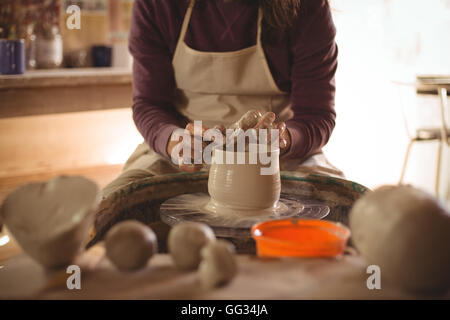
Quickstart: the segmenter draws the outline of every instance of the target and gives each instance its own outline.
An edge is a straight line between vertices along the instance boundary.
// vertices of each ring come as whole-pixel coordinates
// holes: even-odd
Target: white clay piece
[[[245,163],[241,164],[237,164],[237,157],[236,153],[219,150],[215,150],[213,154],[213,160],[209,171],[208,190],[211,200],[205,208],[209,211],[220,215],[235,216],[260,216],[269,215],[273,213],[277,210],[281,192],[281,182],[279,166],[279,150],[272,152],[270,167],[257,160],[256,164],[250,163],[250,156],[245,154]],[[226,159],[230,156],[235,159],[232,164],[227,164]],[[255,156],[259,159],[259,153]]]
[[[170,232],[168,238],[168,248],[175,266],[179,269],[184,270],[192,270],[197,268],[201,260],[200,250],[209,243],[215,241],[215,235],[211,228],[205,224],[191,222],[193,223],[180,223],[173,227]]]
[[[200,263],[199,270],[199,277],[203,288],[208,289],[212,289],[230,282],[237,272],[237,267],[234,255],[234,246],[229,242],[222,240],[217,240],[219,241],[212,242],[205,246],[201,251],[202,262]]]
[[[106,255],[110,260],[119,270],[132,271],[145,267],[152,256],[157,253],[157,238],[154,232],[147,226],[135,220],[129,220],[117,224],[111,228],[106,237]]]
[[[410,186],[384,186],[364,196],[355,203],[350,214],[350,223],[353,243],[369,264],[379,265],[384,279],[407,290],[418,292],[436,292],[450,288],[450,214],[436,198],[420,190]]]
[[[80,250],[88,236],[88,232],[93,220],[93,216],[100,200],[98,187],[95,183],[82,177],[74,177],[60,176],[46,182],[32,183],[21,186],[8,195],[0,210],[1,221],[6,225],[21,247],[25,252],[46,268],[58,268],[69,264]]]

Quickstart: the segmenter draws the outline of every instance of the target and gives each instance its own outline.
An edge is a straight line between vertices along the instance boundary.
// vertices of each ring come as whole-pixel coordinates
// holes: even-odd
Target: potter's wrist
[[[155,145],[155,151],[161,155],[170,158],[171,156],[171,150],[172,152],[174,146],[179,142],[175,141],[170,141],[172,140],[172,136],[175,131],[175,130],[180,129],[178,126],[174,125],[168,125],[163,128],[162,129],[158,135]]]

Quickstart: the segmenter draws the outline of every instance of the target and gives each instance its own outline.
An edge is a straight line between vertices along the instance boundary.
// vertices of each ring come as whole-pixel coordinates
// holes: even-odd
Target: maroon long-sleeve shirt
[[[263,47],[272,75],[281,90],[289,92],[294,116],[287,124],[292,143],[286,157],[295,158],[304,158],[318,151],[327,143],[335,124],[334,98],[335,90],[334,76],[337,66],[337,47],[335,43],[335,29],[327,0],[301,0],[299,15],[290,29],[263,43]],[[134,59],[133,75],[134,79],[133,102],[133,117],[137,127],[151,148],[162,155],[167,156],[166,145],[173,130],[179,126],[179,117],[172,102],[173,93],[176,86],[172,64],[172,60],[183,21],[189,2],[185,0],[136,0],[134,4],[129,46]],[[205,0],[202,6],[195,6],[185,40],[188,46],[201,51],[223,52],[239,50],[256,44],[258,5],[258,1],[251,2],[243,1]]]

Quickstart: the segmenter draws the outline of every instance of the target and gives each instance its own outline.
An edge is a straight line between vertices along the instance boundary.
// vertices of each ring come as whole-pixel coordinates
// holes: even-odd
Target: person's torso
[[[190,5],[185,15],[172,63],[177,88],[174,103],[177,110],[191,121],[200,120],[208,127],[219,125],[230,125],[238,120],[243,114],[252,109],[259,109],[262,113],[272,111],[283,121],[288,120],[290,116],[290,94],[281,90],[274,79],[269,66],[262,44],[262,31],[263,11],[259,7],[256,18],[257,28],[254,45],[238,50],[222,52],[197,50],[186,44],[186,34],[193,19],[192,14],[198,10],[198,1],[190,0]],[[244,13],[235,10],[231,13]],[[202,34],[203,29],[198,32]],[[235,20],[239,19],[239,14]]]
[[[244,49],[255,45],[257,34],[258,1],[253,2],[236,0],[231,1],[215,0],[204,0],[196,3],[189,26],[186,32],[185,41],[188,46],[198,51],[213,52],[230,52]],[[291,86],[291,72],[292,62],[289,45],[288,34],[280,32],[270,43],[263,41],[263,47],[270,70],[277,85],[282,91],[290,92]],[[161,20],[156,22],[160,28],[171,54],[174,55],[189,1],[183,0],[176,1],[164,1],[154,6],[162,6],[157,8]]]

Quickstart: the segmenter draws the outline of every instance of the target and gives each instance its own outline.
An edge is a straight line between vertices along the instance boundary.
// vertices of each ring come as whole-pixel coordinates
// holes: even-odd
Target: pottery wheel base
[[[329,207],[317,201],[305,199],[301,199],[297,196],[293,196],[285,194],[281,194],[280,199],[280,207],[284,210],[276,210],[270,214],[246,217],[232,216],[217,214],[207,210],[206,207],[210,200],[210,196],[205,193],[194,193],[192,194],[184,194],[167,200],[161,205],[160,212],[161,220],[166,223],[172,226],[182,222],[199,222],[204,223],[210,226],[218,237],[237,238],[249,238],[251,226],[262,221],[291,218],[304,219],[321,219],[327,216],[330,211]]]

